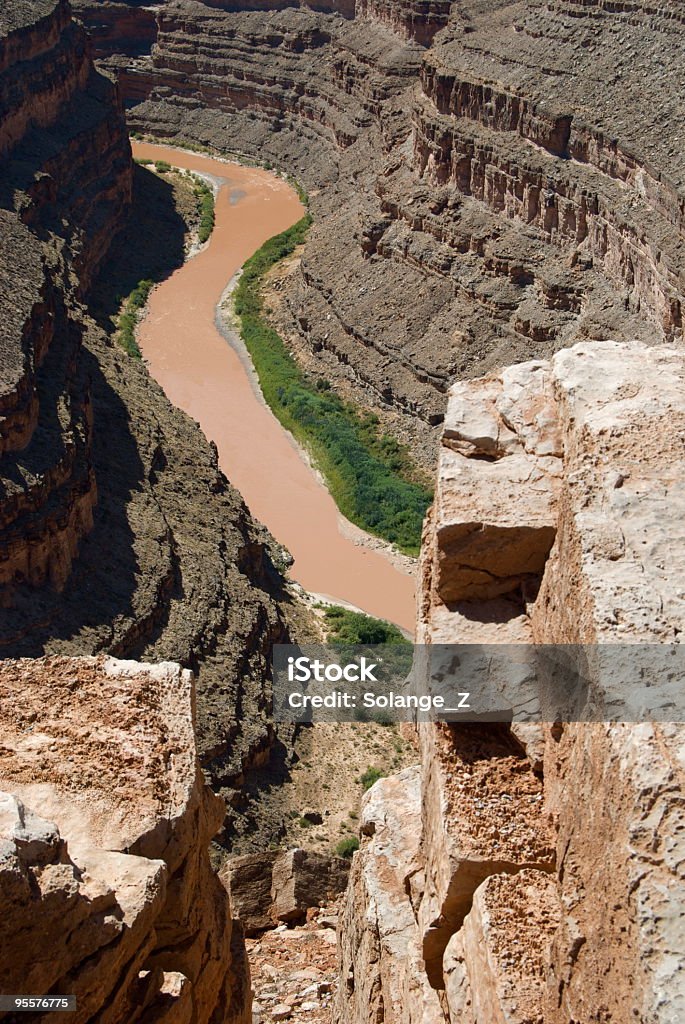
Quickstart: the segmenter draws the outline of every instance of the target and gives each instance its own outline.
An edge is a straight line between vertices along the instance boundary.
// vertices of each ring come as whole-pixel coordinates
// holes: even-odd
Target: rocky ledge
[[[375,784],[364,802],[361,851],[355,857],[340,933],[340,982],[335,1019],[346,1024],[377,1021],[533,1024],[604,1019],[623,1024],[636,1020],[672,1024],[685,1013],[682,924],[685,903],[682,726],[645,722],[418,726],[419,767]],[[678,643],[685,617],[680,581],[685,551],[682,527],[685,473],[685,358],[681,350],[606,342],[578,345],[546,361],[527,362],[451,388],[440,452],[435,507],[426,524],[417,640],[427,644],[491,643],[506,644]]]
[[[192,674],[169,662],[153,666],[107,658],[52,658],[4,662],[0,670],[0,791],[0,863],[3,919],[1,984],[4,991],[76,994],[74,1021],[189,1021],[240,1024],[249,1020],[250,989],[241,930],[231,919],[228,895],[209,863],[208,844],[222,821],[223,808],[204,783],[196,755]]]

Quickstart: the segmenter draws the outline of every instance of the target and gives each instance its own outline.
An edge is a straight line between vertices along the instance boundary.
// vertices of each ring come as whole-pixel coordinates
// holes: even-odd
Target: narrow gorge
[[[338,599],[413,631],[417,645],[679,645],[685,617],[684,149],[685,4],[623,0],[7,0],[0,12],[0,628],[1,994],[76,996],[73,1023],[146,1024],[680,1024],[685,1018],[685,744],[676,701],[672,721],[596,721],[287,725],[272,717],[273,645],[324,641],[337,620],[319,597]],[[405,459],[403,471],[434,492],[416,562],[343,538],[334,501],[288,440],[218,327],[226,328],[226,287],[241,263],[301,213],[286,176],[306,190],[312,221],[305,240],[261,278],[264,313],[302,377],[333,397]],[[216,234],[201,246],[194,184],[173,166],[207,173],[217,188]],[[136,329],[143,360],[121,346],[121,310],[140,284],[152,295]],[[305,499],[290,512],[273,487],[296,491],[300,472]],[[0,1019],[49,1021],[49,1012],[0,1012]]]

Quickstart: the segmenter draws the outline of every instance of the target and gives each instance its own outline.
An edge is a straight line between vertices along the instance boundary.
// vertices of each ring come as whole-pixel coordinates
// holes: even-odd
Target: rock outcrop
[[[228,859],[221,873],[229,889],[234,914],[241,922],[246,934],[252,936],[283,923],[291,925],[304,922],[309,908],[317,908],[334,901],[346,888],[350,864],[342,858],[324,855],[298,848],[289,850],[271,850]]]
[[[244,960],[240,960],[241,931],[231,918],[228,894],[210,866],[208,844],[224,818],[221,804],[204,783],[196,755],[192,674],[171,663],[153,666],[107,658],[52,658],[4,662],[0,670],[0,791],[0,812],[3,931],[1,981],[3,991],[76,994],[75,1021],[223,1021],[238,1024],[249,1020],[250,986]]]
[[[675,1022],[685,1010],[683,919],[683,727],[644,723],[561,722],[554,725],[418,725],[421,767],[375,785],[364,802],[362,850],[355,856],[340,937],[342,981],[335,1016],[348,1024],[379,1020],[566,1024],[571,1020]],[[513,644],[678,643],[685,615],[679,580],[685,549],[683,533],[685,358],[680,350],[606,341],[577,345],[547,361],[533,361],[452,387],[441,448],[435,506],[425,528],[418,640],[426,644],[500,643]]]

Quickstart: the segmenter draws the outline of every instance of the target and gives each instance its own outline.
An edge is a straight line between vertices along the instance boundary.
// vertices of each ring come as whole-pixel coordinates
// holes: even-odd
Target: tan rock
[[[475,890],[472,905],[461,929],[450,941],[445,952],[445,991],[450,1021],[455,1024],[543,1024],[543,997],[552,939],[560,917],[560,909],[555,881],[549,874],[525,869],[516,875],[492,875]]]
[[[340,857],[330,857],[301,849],[282,852],[273,864],[271,895],[272,904],[270,912],[273,920],[282,922],[303,921],[308,908],[322,905],[331,901],[346,888],[349,870],[349,862]]]
[[[461,382],[453,386],[447,410],[434,508],[434,525],[431,540],[435,547],[433,584],[441,602],[448,604],[464,600],[488,600],[521,587],[523,580],[540,575],[555,537],[560,445],[548,366],[538,362],[510,369],[499,376],[475,382]]]
[[[242,923],[246,935],[253,936],[266,929],[273,927],[274,922],[271,913],[272,895],[272,875],[274,862],[279,852],[274,850],[230,858],[221,869],[220,876],[230,892],[232,912]]]
[[[490,875],[532,868],[551,872],[554,864],[554,838],[543,804],[542,783],[505,729],[478,725],[438,726],[426,724],[419,726],[423,763],[421,860],[426,880],[417,911],[427,976],[435,988],[443,988],[442,957],[450,937],[461,928],[478,886]]]
[[[104,1024],[123,1024],[149,1006],[149,1020],[246,1022],[249,984],[233,971],[247,972],[234,955],[228,895],[209,864],[208,843],[222,821],[222,806],[204,785],[195,753],[192,675],[171,662],[155,666],[104,658],[51,658],[34,661],[5,661],[0,669],[0,788],[0,867],[3,877],[4,948],[0,950],[0,984],[4,991],[70,992],[78,996],[74,1024],[97,1017]]]
[[[511,728],[512,756],[503,755],[507,732],[482,734],[482,753],[473,757],[474,730],[420,725],[423,783],[421,866],[412,887],[423,935],[428,977],[444,989],[451,1022],[469,1024],[484,1021],[556,1024],[604,1019],[670,1024],[685,1015],[682,975],[685,842],[681,803],[685,786],[682,726],[641,724],[515,723]],[[560,352],[548,364],[530,363],[454,388],[441,456],[436,506],[426,523],[417,636],[427,645],[470,643],[606,644],[588,651],[584,673],[608,700],[623,696],[639,652],[616,643],[671,643],[681,636],[685,609],[680,581],[685,553],[684,517],[685,355],[674,349],[593,341]],[[539,591],[524,579],[515,593],[490,599],[445,601],[440,586],[462,570],[439,548],[445,508],[466,528],[477,518],[469,504],[483,502],[478,523],[496,522],[503,514],[496,472],[523,452],[550,479],[553,498],[545,507],[557,536],[539,571]],[[516,500],[523,524],[539,525],[538,494],[520,479]],[[473,549],[473,568],[489,572],[488,558],[504,559],[495,534],[490,554]],[[496,842],[507,848],[508,866],[497,866]],[[547,852],[555,848],[545,863],[524,860]],[[529,892],[530,914],[524,914],[521,893]]]
[[[421,940],[410,893],[412,879],[421,866],[418,858],[421,823],[421,771],[417,766],[376,782],[364,799],[361,820],[362,848],[354,855],[349,887],[340,917],[339,985],[333,1019],[339,1022],[385,1021],[389,1024],[441,1021],[442,1015],[437,993],[429,986],[422,964]]]

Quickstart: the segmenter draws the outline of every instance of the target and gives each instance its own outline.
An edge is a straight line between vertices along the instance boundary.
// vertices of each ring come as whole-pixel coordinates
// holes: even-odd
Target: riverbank
[[[221,468],[241,493],[253,513],[293,556],[292,577],[308,591],[323,593],[412,631],[414,619],[414,579],[391,563],[384,553],[352,542],[341,527],[339,513],[332,498],[270,410],[256,396],[238,355],[226,342],[216,326],[216,308],[230,278],[262,244],[300,219],[305,211],[289,183],[265,171],[154,144],[134,143],[135,157],[166,160],[179,167],[221,178],[215,206],[216,227],[205,248],[152,291],[146,316],[138,331],[139,345],[150,370],[172,401],[199,422],[204,432],[217,446]]]
[[[281,337],[270,325],[262,297],[262,285],[265,275],[303,243],[312,220],[306,215],[288,230],[268,240],[245,264],[234,294],[234,308],[241,336],[251,356],[265,400],[282,425],[310,452],[341,512],[359,527],[391,543],[408,555],[418,556],[423,522],[432,495],[412,479],[416,472],[406,451],[394,439],[380,430],[378,416],[362,411],[340,398],[325,378],[304,373],[286,347]]]

